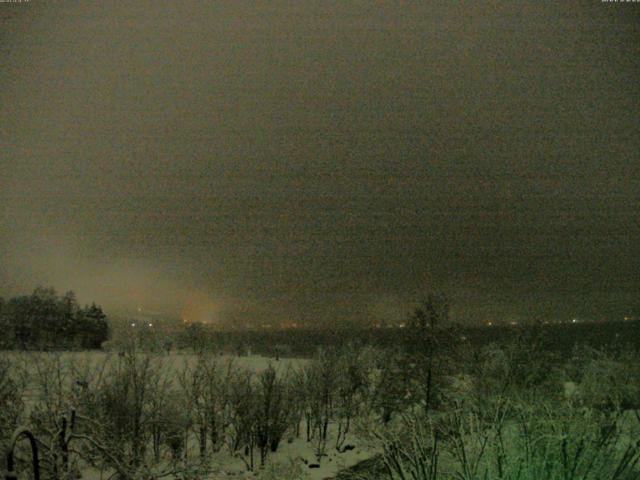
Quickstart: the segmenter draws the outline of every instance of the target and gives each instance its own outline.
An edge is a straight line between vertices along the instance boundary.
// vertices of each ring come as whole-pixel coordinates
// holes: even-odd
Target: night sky
[[[97,301],[108,312],[139,308],[223,324],[298,323],[312,325],[345,325],[353,322],[400,321],[429,290],[443,290],[452,298],[454,319],[467,323],[538,318],[616,318],[640,311],[640,3],[564,2],[373,2],[369,1],[215,2],[33,2],[0,4],[0,296],[30,293],[38,284],[76,292],[81,302]]]

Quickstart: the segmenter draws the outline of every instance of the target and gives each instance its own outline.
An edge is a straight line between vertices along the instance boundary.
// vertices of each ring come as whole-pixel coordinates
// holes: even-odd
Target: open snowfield
[[[29,372],[29,377],[32,381],[25,387],[24,394],[26,399],[39,399],[43,394],[36,384],[35,379],[38,367],[37,359],[57,360],[62,365],[73,369],[65,380],[72,382],[86,382],[91,380],[92,376],[101,371],[104,367],[114,363],[118,358],[118,353],[92,352],[0,352],[1,357],[12,360],[12,364]],[[256,355],[248,356],[221,355],[216,357],[222,365],[232,365],[258,373],[272,365],[280,375],[290,369],[296,369],[307,363],[308,359],[287,358],[275,359]],[[197,355],[190,353],[180,353],[174,352],[169,354],[148,354],[154,364],[161,366],[162,371],[170,378],[174,377],[187,366],[193,367],[197,362]]]

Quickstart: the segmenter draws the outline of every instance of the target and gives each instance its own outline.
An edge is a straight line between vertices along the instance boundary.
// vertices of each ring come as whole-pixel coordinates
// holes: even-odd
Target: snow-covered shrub
[[[175,441],[176,430],[183,431],[183,427],[175,424],[183,417],[175,414],[178,410],[176,392],[163,364],[150,356],[128,353],[112,362],[98,384],[89,383],[86,388],[94,392],[87,396],[77,424],[83,428],[83,447],[78,449],[86,460],[98,469],[111,471],[121,478],[130,478],[140,475],[153,475],[160,469],[165,458],[181,448]]]
[[[256,442],[260,450],[261,465],[264,465],[269,451],[276,452],[283,436],[290,425],[290,409],[289,399],[286,393],[285,379],[279,378],[273,366],[269,364],[268,368],[258,373],[258,380],[256,390],[257,401],[255,414]]]
[[[621,434],[619,429],[611,428],[611,416],[599,411],[579,408],[566,403],[559,405],[553,402],[533,402],[521,399],[516,402],[492,402],[492,405],[503,405],[499,410],[488,404],[485,409],[469,410],[465,408],[450,409],[443,414],[417,415],[402,415],[401,427],[377,432],[383,446],[383,457],[391,479],[414,480],[429,480],[443,478],[454,478],[464,480],[490,479],[513,480],[555,479],[578,480],[627,480],[639,478],[640,447],[634,435]],[[620,424],[623,420],[622,415],[613,419]]]
[[[336,361],[337,382],[335,400],[335,406],[334,411],[337,424],[336,440],[335,447],[339,450],[343,445],[350,430],[353,419],[360,411],[367,385],[367,365],[362,357],[362,353],[359,349],[347,348],[340,351],[337,356]]]
[[[394,415],[413,405],[418,405],[423,399],[425,377],[421,377],[417,372],[417,361],[414,357],[399,351],[385,350],[380,359],[376,370],[370,376],[370,384],[373,390],[372,401],[372,407],[379,416],[383,423],[388,423]]]
[[[640,456],[639,446],[635,438],[620,434],[619,430],[612,427],[612,416],[604,413],[567,404],[550,403],[542,403],[516,405],[516,421],[506,432],[502,450],[502,477],[498,472],[489,470],[489,477],[510,479],[559,478],[571,480],[624,479],[637,478],[640,473],[637,467]],[[495,452],[489,452],[488,458],[495,457]],[[617,423],[622,417],[615,417],[613,422]]]
[[[236,372],[235,364],[231,361],[225,362],[221,361],[220,357],[208,352],[199,352],[194,365],[186,364],[178,375],[178,384],[185,410],[189,418],[189,432],[193,432],[197,438],[200,458],[205,459],[210,451],[217,452],[223,445],[229,420],[228,415],[229,398],[232,379]]]
[[[11,362],[7,359],[0,358],[0,449],[4,450],[6,442],[10,437],[20,421],[23,413],[24,404],[22,398],[24,385],[16,373]]]
[[[513,398],[522,397],[561,398],[563,393],[563,381],[564,377],[559,369],[554,367],[557,363],[554,357],[542,348],[541,344],[529,340],[527,336],[521,336],[504,345],[491,344],[472,351],[467,361],[466,371],[471,374],[474,381],[474,393],[477,401],[481,403],[494,398],[506,397]]]
[[[231,452],[236,452],[241,449],[246,453],[253,457],[253,449],[255,445],[254,426],[254,413],[257,409],[256,404],[255,388],[252,381],[252,376],[251,372],[245,369],[238,369],[236,373],[231,379],[229,393],[229,429],[227,437],[228,446]]]
[[[428,415],[402,414],[400,422],[401,428],[390,429],[378,434],[383,450],[382,458],[388,474],[392,480],[438,480],[438,466],[440,442],[437,429]]]
[[[637,411],[640,407],[640,369],[639,358],[631,353],[625,353],[617,358],[602,351],[584,365],[579,385],[579,398],[585,406],[601,410],[632,409]]]
[[[315,445],[316,455],[319,462],[325,454],[327,443],[329,424],[333,417],[337,383],[336,359],[334,354],[324,351],[320,351],[306,367],[306,387],[305,392],[308,402],[306,418],[308,435],[307,440],[312,440]]]

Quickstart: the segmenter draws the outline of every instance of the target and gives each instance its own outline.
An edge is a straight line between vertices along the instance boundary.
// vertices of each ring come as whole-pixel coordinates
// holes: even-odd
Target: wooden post
[[[7,471],[5,476],[5,480],[17,480],[18,477],[14,470],[14,450],[17,443],[21,436],[25,436],[29,441],[31,446],[34,477],[34,480],[40,480],[38,449],[35,437],[33,435],[28,429],[19,427],[14,433],[10,440],[8,449],[6,455],[6,459]]]

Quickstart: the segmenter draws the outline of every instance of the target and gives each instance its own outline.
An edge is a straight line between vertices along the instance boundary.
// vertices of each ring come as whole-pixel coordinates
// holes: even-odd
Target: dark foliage
[[[82,308],[78,305],[74,292],[68,292],[62,296],[58,296],[54,289],[38,287],[31,295],[19,296],[0,302],[0,328],[3,334],[0,340],[0,349],[97,349],[109,337],[109,329],[106,316],[100,307],[94,304]]]

